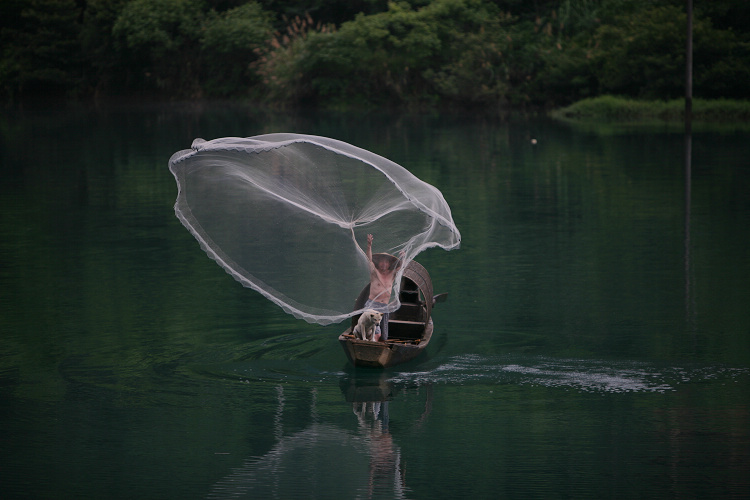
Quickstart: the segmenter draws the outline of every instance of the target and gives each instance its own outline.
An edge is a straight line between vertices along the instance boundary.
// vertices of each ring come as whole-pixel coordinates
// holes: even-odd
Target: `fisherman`
[[[385,311],[389,303],[395,277],[402,264],[402,260],[387,254],[377,254],[373,260],[372,248],[373,234],[367,234],[367,250],[366,254],[369,262],[370,274],[370,291],[368,300],[365,303],[365,309],[374,309],[383,313],[383,317],[379,326],[376,330],[373,340],[385,342],[388,338],[388,327],[389,313]]]

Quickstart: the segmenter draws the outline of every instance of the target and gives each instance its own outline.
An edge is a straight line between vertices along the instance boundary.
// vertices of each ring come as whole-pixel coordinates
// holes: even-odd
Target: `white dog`
[[[355,338],[372,341],[376,333],[376,329],[379,329],[379,324],[382,319],[383,314],[372,309],[368,309],[363,312],[359,319],[357,324],[354,329]]]

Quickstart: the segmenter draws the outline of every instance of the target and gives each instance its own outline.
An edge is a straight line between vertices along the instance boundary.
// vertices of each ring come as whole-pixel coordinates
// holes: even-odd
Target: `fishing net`
[[[452,218],[450,208],[438,189],[418,179],[401,166],[373,153],[333,139],[295,134],[271,134],[247,138],[195,139],[191,149],[177,152],[170,158],[169,165],[179,187],[175,208],[177,217],[199,242],[202,249],[240,283],[259,292],[297,318],[323,325],[341,321],[361,311],[353,311],[354,300],[369,282],[369,264],[365,253],[368,233],[374,236],[372,252],[402,256],[403,262],[395,279],[388,310],[398,309],[398,288],[403,270],[407,263],[426,248],[439,247],[449,250],[459,246],[460,234]]]

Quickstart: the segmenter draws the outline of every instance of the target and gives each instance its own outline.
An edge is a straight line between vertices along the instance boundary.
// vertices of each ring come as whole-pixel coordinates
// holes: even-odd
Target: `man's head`
[[[373,254],[373,262],[376,268],[379,271],[383,273],[387,272],[392,271],[396,269],[399,259],[392,255],[385,253],[380,253],[376,254]]]

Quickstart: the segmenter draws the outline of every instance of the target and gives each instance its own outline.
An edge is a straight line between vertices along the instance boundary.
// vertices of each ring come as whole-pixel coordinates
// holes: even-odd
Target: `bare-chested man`
[[[367,240],[367,250],[366,254],[370,265],[370,290],[369,297],[365,304],[365,308],[371,308],[383,313],[383,317],[379,327],[375,333],[374,340],[379,340],[386,341],[388,338],[388,327],[389,313],[384,311],[390,301],[390,298],[395,276],[401,266],[402,261],[391,256],[383,255],[378,255],[377,263],[373,260],[372,249],[373,235],[368,233]]]

